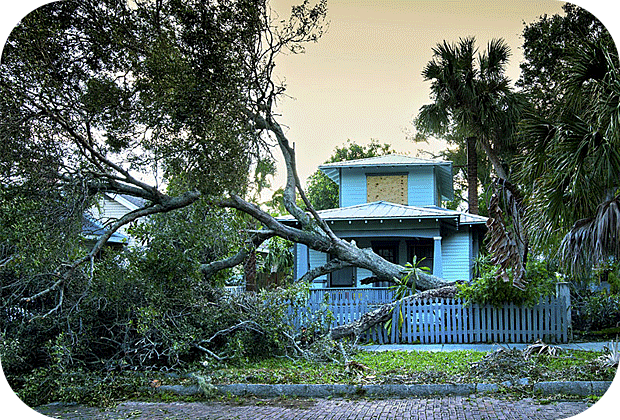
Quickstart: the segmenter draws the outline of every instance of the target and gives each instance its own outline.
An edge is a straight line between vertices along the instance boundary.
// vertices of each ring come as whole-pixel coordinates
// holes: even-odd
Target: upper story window
[[[404,205],[408,205],[408,174],[391,174],[387,175],[373,174],[366,174],[367,192],[367,202],[384,201]]]

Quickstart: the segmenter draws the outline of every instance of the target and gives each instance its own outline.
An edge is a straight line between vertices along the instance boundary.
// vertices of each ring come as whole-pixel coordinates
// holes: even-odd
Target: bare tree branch
[[[226,259],[217,261],[207,264],[203,264],[200,268],[201,271],[206,278],[209,278],[221,270],[234,267],[240,264],[249,256],[251,252],[258,248],[264,241],[277,235],[274,231],[256,231],[252,236],[245,241],[245,246],[240,249],[238,253],[231,257]]]
[[[299,281],[304,282],[310,282],[316,278],[323,275],[336,271],[343,268],[352,267],[353,264],[334,259],[321,266],[315,268],[309,271],[301,277]]]

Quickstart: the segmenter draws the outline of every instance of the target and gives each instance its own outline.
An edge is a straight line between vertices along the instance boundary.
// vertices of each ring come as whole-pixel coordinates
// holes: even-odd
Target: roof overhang
[[[432,206],[425,207],[407,206],[381,201],[369,203],[347,207],[317,211],[318,215],[325,221],[332,224],[338,222],[338,223],[369,222],[377,221],[380,223],[387,221],[396,221],[400,222],[407,221],[440,221],[452,224],[457,228],[462,225],[485,225],[487,218],[485,217]],[[276,218],[280,221],[286,224],[296,224],[297,220],[291,215]]]

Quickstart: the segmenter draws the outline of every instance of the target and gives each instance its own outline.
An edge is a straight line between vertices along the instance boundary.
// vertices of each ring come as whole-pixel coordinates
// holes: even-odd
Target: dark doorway
[[[411,263],[415,256],[418,263],[418,267],[426,267],[430,269],[430,273],[432,274],[434,253],[434,243],[432,239],[424,238],[407,241],[407,261]]]

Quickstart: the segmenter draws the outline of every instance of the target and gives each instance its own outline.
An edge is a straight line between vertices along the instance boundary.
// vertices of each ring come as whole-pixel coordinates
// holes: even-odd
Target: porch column
[[[434,240],[434,246],[433,269],[433,275],[441,278],[443,276],[441,242],[442,237],[438,236],[433,238]]]

